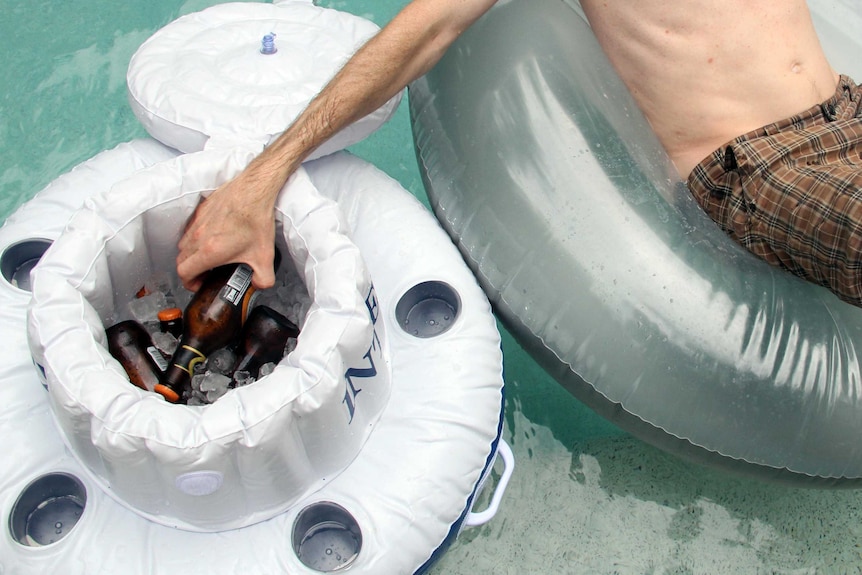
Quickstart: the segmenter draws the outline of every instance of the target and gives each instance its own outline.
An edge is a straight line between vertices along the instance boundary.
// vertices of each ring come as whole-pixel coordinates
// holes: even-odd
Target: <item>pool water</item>
[[[486,526],[468,529],[431,572],[438,574],[755,574],[862,573],[862,492],[807,490],[742,479],[686,463],[637,441],[585,408],[545,374],[503,331],[507,395],[504,435],[517,458],[516,472],[497,517]],[[76,2],[0,0],[0,77],[4,78],[0,101],[0,221],[55,178],[100,151],[145,134],[126,103],[125,70],[133,51],[154,31],[177,17],[217,3],[209,0],[149,0],[145,2],[88,1]],[[379,132],[350,149],[394,177],[421,200],[425,199],[413,151],[406,101],[392,121]],[[339,0],[320,4],[361,15],[383,25],[397,12],[405,0]]]

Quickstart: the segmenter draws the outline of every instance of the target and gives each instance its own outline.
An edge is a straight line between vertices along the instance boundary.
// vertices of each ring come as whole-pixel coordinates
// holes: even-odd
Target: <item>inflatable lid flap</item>
[[[314,6],[311,2],[291,1],[277,5],[257,3],[225,3],[180,18],[158,31],[141,46],[132,58],[127,73],[129,100],[135,114],[150,134],[167,145],[187,153],[202,150],[210,138],[256,140],[266,144],[285,130],[350,56],[379,29],[374,23],[350,14]],[[400,93],[381,108],[338,133],[314,152],[310,158],[323,156],[361,141],[390,118],[400,101]]]
[[[312,304],[304,318],[294,318],[303,329],[295,350],[268,376],[250,385],[233,389],[209,406],[170,405],[158,395],[135,388],[106,349],[104,328],[127,317],[125,309],[137,290],[156,272],[173,274],[177,239],[184,222],[204,195],[240,171],[254,154],[248,150],[219,150],[181,156],[137,172],[79,210],[33,272],[33,297],[27,322],[32,356],[45,369],[53,414],[69,448],[105,491],[138,513],[159,523],[193,530],[214,531],[244,526],[272,517],[332,479],[354,459],[374,427],[389,398],[390,378],[383,326],[374,324],[365,303],[373,288],[359,250],[344,232],[346,227],[337,204],[319,194],[302,169],[288,183],[290,203],[280,199],[276,211],[278,248],[285,254],[278,278],[291,274],[304,281]],[[362,399],[346,406],[344,399],[350,384],[345,378],[350,368],[366,366],[372,360],[377,370],[364,380]],[[201,500],[201,489],[210,490]]]

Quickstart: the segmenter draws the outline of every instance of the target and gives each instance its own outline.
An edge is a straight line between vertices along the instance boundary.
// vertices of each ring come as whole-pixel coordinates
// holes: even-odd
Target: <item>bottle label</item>
[[[162,354],[156,347],[152,346],[148,346],[147,351],[150,356],[154,361],[158,367],[162,372],[166,371],[168,367],[168,362]]]
[[[221,298],[237,307],[243,299],[251,284],[252,273],[252,269],[245,264],[239,264],[222,290],[221,294]]]

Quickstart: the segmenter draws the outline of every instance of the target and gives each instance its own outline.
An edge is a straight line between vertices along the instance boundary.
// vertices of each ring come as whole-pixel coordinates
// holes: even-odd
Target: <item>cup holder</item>
[[[10,245],[5,249],[0,257],[0,271],[5,281],[14,287],[27,292],[31,292],[30,277],[30,272],[53,242],[45,239],[29,239]]]
[[[10,513],[9,526],[13,539],[23,546],[32,547],[41,547],[54,544],[69,534],[79,520],[86,505],[87,496],[85,486],[75,477],[66,473],[51,473],[34,480],[21,492]]]
[[[449,330],[456,321],[459,315],[461,304],[459,295],[453,288],[444,282],[436,281],[426,281],[414,286],[403,295],[397,304],[395,310],[396,319],[402,330],[411,335],[420,338],[429,338],[438,336]]]
[[[318,502],[307,507],[298,515],[293,528],[293,550],[304,565],[319,572],[332,572],[347,568],[354,562],[362,547],[362,535],[358,524],[352,515],[342,507],[332,502]]]

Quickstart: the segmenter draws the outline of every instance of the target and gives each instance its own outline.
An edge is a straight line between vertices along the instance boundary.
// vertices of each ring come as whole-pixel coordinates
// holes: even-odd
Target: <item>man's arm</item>
[[[429,70],[458,36],[494,4],[495,0],[413,0],[379,33],[362,47],[309,105],[290,127],[233,180],[220,187],[198,206],[178,244],[177,272],[184,285],[192,290],[199,287],[201,274],[216,266],[228,263],[243,262],[252,267],[254,284],[261,289],[273,285],[274,205],[278,194],[290,176],[310,153],[343,128],[379,108],[408,84]]]

